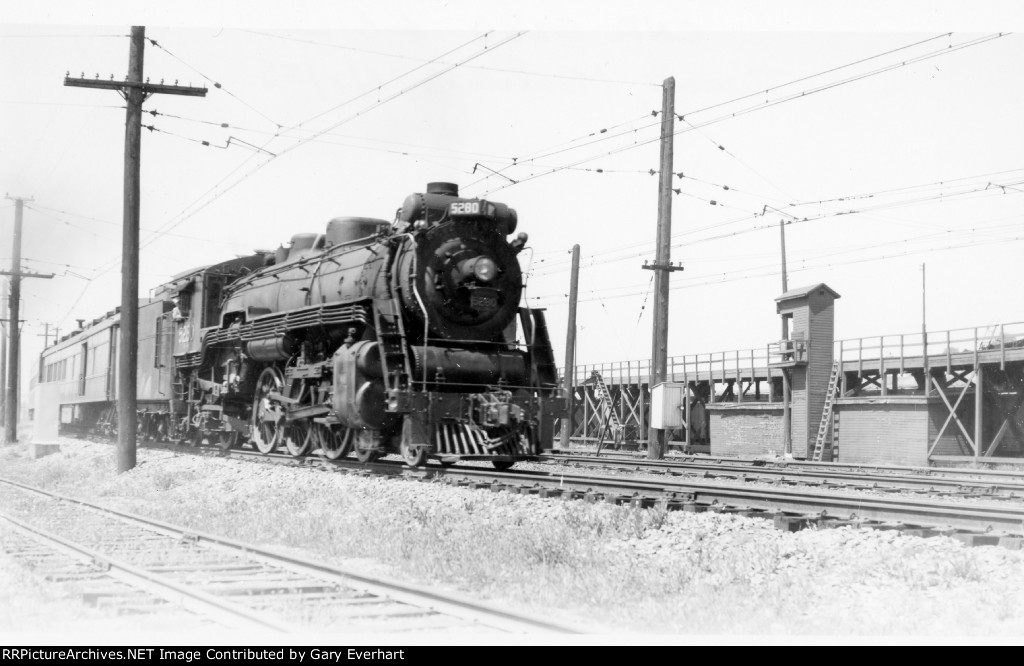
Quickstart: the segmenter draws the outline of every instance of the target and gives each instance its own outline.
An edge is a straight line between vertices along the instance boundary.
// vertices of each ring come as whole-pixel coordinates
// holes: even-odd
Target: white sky
[[[673,181],[673,258],[687,269],[673,274],[669,355],[765,346],[780,334],[773,298],[781,293],[778,220],[810,218],[786,227],[791,287],[824,282],[843,295],[836,308],[837,339],[921,330],[921,263],[927,264],[929,330],[1024,321],[1020,271],[1024,236],[1024,76],[1024,35],[991,36],[1020,29],[1022,12],[1011,3],[901,3],[899,15],[879,4],[817,3],[617,3],[600,10],[598,3],[381,3],[371,10],[344,3],[219,3],[181,2],[129,13],[113,2],[104,9],[52,2],[6,11],[0,25],[0,187],[11,196],[32,197],[24,219],[24,268],[59,276],[22,281],[26,373],[42,344],[43,322],[67,332],[77,318],[93,319],[119,303],[124,115],[117,92],[63,87],[64,74],[122,78],[127,72],[129,25],[147,25],[145,72],[153,81],[210,87],[207,98],[154,95],[143,108],[166,115],[145,115],[142,155],[142,295],[179,271],[285,242],[295,233],[321,230],[336,215],[362,215],[391,219],[405,196],[436,180],[457,182],[466,196],[485,196],[518,209],[520,230],[530,234],[528,298],[533,305],[547,307],[558,360],[563,358],[571,245],[582,245],[578,363],[649,358],[652,298],[643,259],[653,260],[657,210],[658,129],[662,80],[675,77],[677,124]],[[8,267],[14,205],[4,199],[0,214],[0,266]],[[892,70],[814,92],[885,67]],[[874,197],[810,203],[868,194]]]

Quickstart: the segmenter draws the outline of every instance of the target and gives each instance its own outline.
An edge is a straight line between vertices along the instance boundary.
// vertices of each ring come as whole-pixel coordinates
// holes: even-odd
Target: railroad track
[[[329,564],[175,526],[0,478],[0,542],[8,553],[52,580],[76,583],[81,589],[83,600],[127,613],[165,613],[179,618],[186,613],[200,625],[205,622],[251,631],[283,633],[316,631],[373,633],[424,632],[463,636],[516,633],[582,633],[576,628],[430,589],[362,575]]]
[[[1004,475],[994,479],[981,479],[965,474],[935,474],[907,473],[900,470],[881,472],[876,469],[854,469],[818,464],[807,466],[768,461],[746,462],[715,458],[692,458],[681,460],[650,460],[634,458],[611,458],[580,454],[549,454],[540,457],[543,461],[574,466],[649,473],[691,476],[701,474],[705,478],[738,479],[773,483],[779,481],[791,484],[824,485],[841,485],[853,490],[879,490],[884,489],[940,495],[952,498],[980,498],[1024,502],[1024,474],[1013,478]]]
[[[282,452],[265,455],[247,448],[224,451],[210,447],[185,449],[151,443],[146,446],[259,461],[270,464],[321,467],[328,470],[402,476],[419,480],[439,479],[459,485],[496,490],[627,504],[642,507],[660,506],[670,510],[726,512],[772,519],[779,529],[794,530],[812,526],[829,527],[850,526],[897,530],[920,536],[949,535],[971,545],[1002,545],[1012,548],[1024,547],[1024,503],[991,500],[989,492],[972,494],[969,502],[930,497],[905,497],[894,488],[892,493],[868,484],[840,486],[829,482],[795,484],[784,475],[770,480],[748,473],[718,479],[710,475],[683,479],[663,471],[653,474],[664,478],[631,478],[567,473],[565,468],[541,471],[515,469],[499,472],[492,469],[465,465],[446,467],[435,464],[412,470],[401,461],[389,458],[363,464],[352,458],[331,460],[312,454],[298,459]],[[630,457],[629,465],[636,468],[638,460]]]
[[[1020,482],[1024,477],[1024,458],[1020,458],[1019,469],[915,466],[886,464],[829,462],[814,461],[795,458],[789,459],[770,459],[750,457],[722,457],[705,454],[676,454],[667,456],[664,461],[715,464],[732,464],[758,466],[778,466],[796,470],[821,470],[842,471],[854,474],[867,474],[928,477],[933,478],[963,478],[995,482],[1004,481],[1011,483]],[[579,449],[561,449],[556,447],[547,452],[551,455],[573,458],[596,458],[613,460],[648,461],[646,451],[607,450],[598,455],[595,450]],[[982,464],[994,464],[983,459]]]
[[[605,501],[647,508],[657,506],[670,510],[726,512],[772,519],[780,529],[793,530],[813,526],[827,527],[852,526],[899,530],[919,536],[948,535],[972,545],[1002,545],[1016,549],[1024,546],[1024,503],[959,502],[930,498],[907,497],[824,488],[790,487],[782,483],[755,483],[753,478],[731,480],[666,478],[653,480],[567,473],[564,469],[545,471],[510,470],[501,472],[482,467],[430,465],[413,470],[400,461],[387,459],[365,464],[352,459],[322,460],[315,455],[300,460],[284,454],[263,455],[243,449],[231,451],[229,455],[274,464],[316,466],[331,470],[393,475],[422,480],[441,479],[455,484],[477,488],[592,501]]]

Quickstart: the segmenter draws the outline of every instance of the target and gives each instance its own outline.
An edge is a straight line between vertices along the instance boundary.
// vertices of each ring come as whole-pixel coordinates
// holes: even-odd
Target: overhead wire
[[[509,73],[564,80],[572,80],[588,82],[617,84],[635,86],[659,86],[659,83],[651,82],[630,81],[592,77],[586,77],[558,74],[547,72],[534,72],[512,69],[491,67],[480,65],[473,65],[466,68],[475,70]],[[405,55],[328,43],[315,40],[298,38],[278,35],[252,30],[241,30],[245,32],[266,37],[286,40],[384,57],[423,62],[423,59]]]
[[[928,187],[940,183],[951,183],[1024,171],[1024,168],[1020,168],[951,179],[925,184],[880,190],[876,193],[865,193],[858,195],[837,198],[830,201],[845,201],[861,198],[865,199],[880,198],[885,194],[905,192]],[[654,240],[650,240],[589,255],[589,260],[616,261],[640,257],[649,254]],[[967,190],[945,193],[928,197],[865,208],[855,211],[859,214],[869,213],[893,207],[901,207],[910,203],[926,203],[930,201],[939,201],[989,190],[991,183],[987,183],[984,188],[979,184]],[[697,227],[693,227],[674,233],[671,237],[673,241],[705,231],[749,220],[753,220],[764,216],[756,214],[730,219]],[[763,224],[738,231],[695,240],[687,241],[688,245],[776,227],[774,224]],[[806,221],[851,214],[850,210],[845,211],[834,211],[809,217]],[[562,261],[552,261],[544,268],[552,270],[569,264],[563,257]],[[822,202],[811,201],[787,204],[792,209],[815,205]],[[782,214],[804,221],[797,215],[773,208]],[[676,250],[686,246],[675,242],[671,247]],[[627,255],[612,257],[623,252],[631,252]],[[640,252],[632,251],[639,248],[645,248]]]
[[[140,249],[150,245],[166,232],[178,226],[220,197],[233,189],[278,157],[307,143],[313,139],[393,100],[452,71],[460,66],[495,50],[526,33],[518,32],[496,44],[475,52],[452,65],[446,67],[440,71],[420,80],[340,121],[334,123],[327,128],[316,132],[311,136],[300,140],[253,167],[219,192],[214,192],[254,156],[249,157],[177,215],[159,228],[153,237],[140,244]],[[383,87],[386,83],[288,128],[292,130],[371,93]],[[111,270],[120,263],[120,257],[109,261],[101,265],[98,275]],[[445,52],[441,57],[448,55],[464,47],[460,46]],[[484,35],[466,43],[471,44],[490,33]],[[388,83],[399,80],[403,75],[392,79]],[[406,74],[419,70],[423,66],[419,66]]]
[[[979,45],[1006,36],[1012,33],[997,33],[965,42],[882,67],[868,72],[855,75],[842,80],[829,83],[811,89],[793,93],[781,98],[760,103],[731,113],[727,113],[696,124],[688,123],[689,127],[674,131],[673,137],[717,123],[798,99],[802,99],[811,95],[914,64],[936,57]],[[536,174],[521,177],[513,183],[508,183],[497,186],[482,195],[487,196],[501,190],[543,177],[549,176],[579,165],[647,145],[661,140],[660,135],[610,150],[604,153],[579,159],[565,165]],[[681,116],[693,115],[698,112],[689,112]]]
[[[214,88],[220,90],[262,117],[279,128],[284,126],[232,92],[223,87],[222,84],[199,70],[176,55],[154,39],[147,37],[147,40],[155,47],[161,50],[214,85]]]

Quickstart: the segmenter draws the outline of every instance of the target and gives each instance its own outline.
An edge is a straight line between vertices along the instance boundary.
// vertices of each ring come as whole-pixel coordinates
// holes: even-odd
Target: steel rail
[[[277,551],[269,548],[259,547],[229,538],[184,528],[158,520],[102,506],[89,501],[31,486],[0,476],[0,482],[31,492],[77,505],[136,524],[141,524],[161,531],[167,534],[213,545],[301,573],[311,574],[351,586],[355,583],[357,587],[382,597],[427,608],[436,612],[450,615],[509,632],[541,631],[563,634],[582,634],[586,632],[580,628],[523,614],[491,604],[409,583],[399,583],[344,570],[330,564]]]
[[[398,461],[379,460],[372,463],[360,463],[354,459],[322,460],[311,456],[303,460],[280,454],[256,455],[249,452],[234,451],[230,453],[274,464],[323,465],[329,469],[396,475],[419,479],[435,478],[470,482],[487,483],[496,489],[505,484],[529,491],[531,484],[538,489],[586,492],[624,503],[637,499],[643,507],[658,500],[695,503],[707,506],[731,504],[753,509],[809,515],[825,513],[830,517],[892,522],[980,532],[999,530],[1015,535],[1024,535],[1024,507],[974,502],[957,502],[912,498],[896,499],[876,496],[853,490],[842,492],[777,487],[773,484],[761,484],[754,488],[713,481],[621,479],[603,476],[570,475],[560,471],[501,471],[472,467],[451,467],[431,466],[413,469]]]
[[[631,459],[612,459],[590,456],[547,454],[541,456],[541,461],[573,463],[585,466],[601,466],[631,469],[639,472],[650,470],[668,471],[673,470],[688,470],[728,474],[740,474],[758,477],[782,477],[811,479],[838,480],[868,484],[874,483],[884,487],[903,488],[928,487],[937,491],[940,487],[953,489],[974,488],[991,491],[1024,492],[1024,479],[1017,483],[1013,483],[946,476],[930,477],[919,475],[885,474],[874,474],[866,472],[852,472],[827,468],[790,468],[787,463],[745,464],[717,459],[706,461],[691,461]]]
[[[798,459],[776,460],[768,460],[752,457],[726,457],[691,453],[667,457],[665,461],[698,462],[744,463],[783,466],[792,468],[846,470],[854,472],[901,473],[936,477],[967,475],[980,477],[1007,478],[1014,480],[1024,479],[1024,456],[1015,462],[998,463],[1020,465],[1022,470],[1013,470],[990,468],[942,467],[901,465],[878,463],[823,462]],[[588,457],[597,455],[594,450],[564,450],[556,447],[548,452],[553,455],[578,456]],[[639,459],[646,460],[628,452],[606,452],[599,457],[626,460]],[[982,459],[983,464],[998,464],[990,459]],[[964,463],[974,463],[974,458],[964,459]]]
[[[180,603],[184,608],[237,628],[251,630],[271,630],[277,632],[293,632],[297,629],[287,627],[283,622],[268,617],[195,588],[177,583],[164,576],[151,572],[43,529],[24,522],[6,513],[0,512],[0,518],[43,543],[56,544],[63,548],[106,567],[125,583],[173,603]]]

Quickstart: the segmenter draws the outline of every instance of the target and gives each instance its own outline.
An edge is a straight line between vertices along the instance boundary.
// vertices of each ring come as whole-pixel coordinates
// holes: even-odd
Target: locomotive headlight
[[[460,282],[474,278],[479,282],[484,283],[493,281],[498,276],[498,267],[495,261],[489,257],[485,256],[479,256],[471,259],[467,259],[459,262],[457,269],[457,281]]]
[[[473,266],[473,273],[478,280],[482,282],[490,282],[497,276],[497,264],[490,257],[479,257],[475,262]]]

